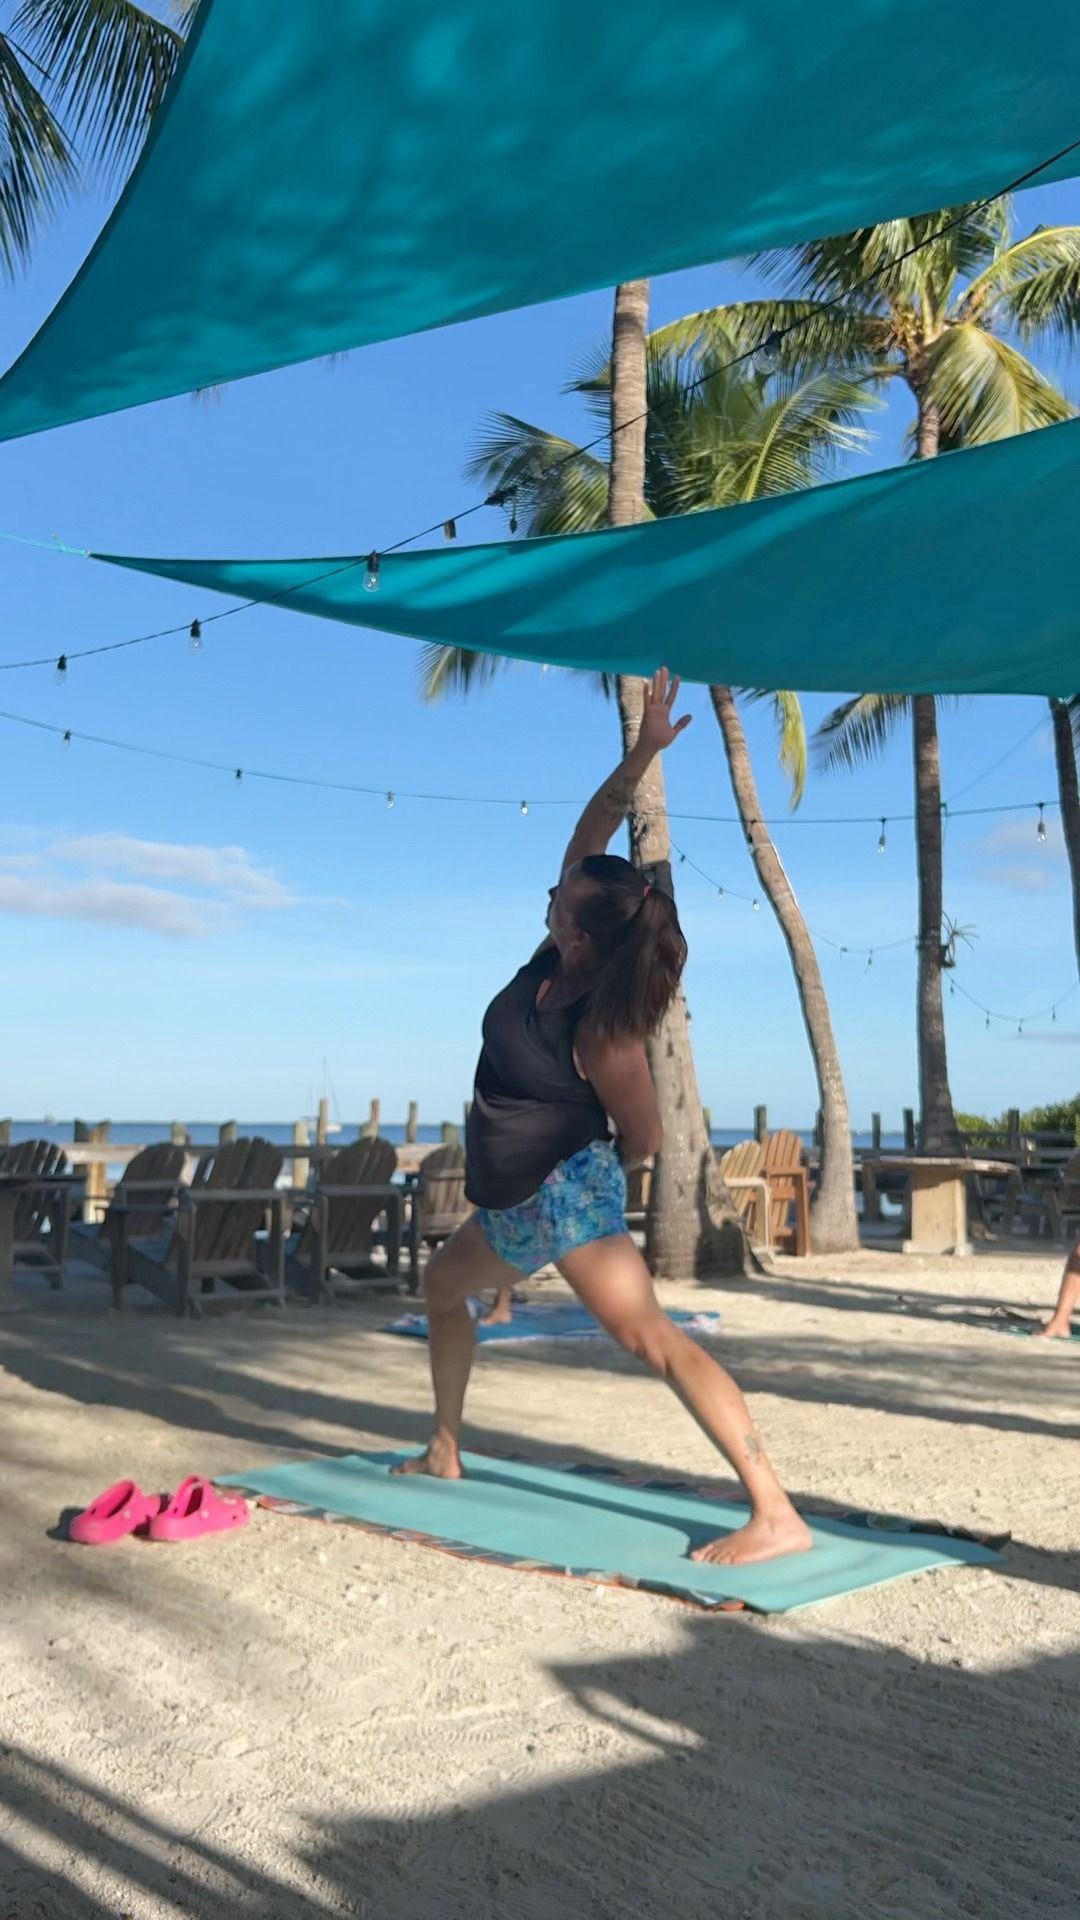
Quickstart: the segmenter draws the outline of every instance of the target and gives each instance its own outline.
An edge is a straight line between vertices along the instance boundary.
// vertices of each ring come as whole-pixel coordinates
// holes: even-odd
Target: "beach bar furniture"
[[[0,1149],[0,1305],[12,1304],[16,1264],[28,1267],[47,1278],[53,1289],[61,1286],[66,1259],[73,1198],[82,1185],[82,1177],[71,1173],[64,1150],[50,1141],[34,1140]]]
[[[868,1162],[875,1172],[883,1167],[904,1172],[908,1176],[910,1203],[910,1236],[903,1244],[903,1252],[912,1254],[969,1256],[974,1251],[968,1234],[967,1182],[978,1174],[1007,1178],[1014,1172],[1010,1163],[991,1159],[941,1155],[891,1155]]]
[[[473,1210],[465,1195],[465,1148],[460,1145],[447,1145],[436,1149],[424,1158],[413,1190],[409,1234],[410,1270],[410,1289],[415,1292],[419,1286],[421,1249],[436,1246],[448,1238]]]
[[[331,1300],[342,1291],[397,1285],[403,1234],[405,1187],[392,1181],[398,1165],[395,1145],[377,1136],[346,1145],[322,1163],[306,1220],[286,1248],[286,1275],[289,1286],[314,1302]],[[371,1257],[378,1244],[385,1249],[385,1266],[378,1266]]]
[[[217,1147],[200,1156],[191,1185],[181,1189],[170,1229],[159,1241],[131,1241],[127,1254],[127,1278],[158,1295],[178,1313],[200,1317],[205,1310],[267,1302],[285,1303],[285,1253],[284,1212],[288,1195],[277,1185],[282,1163],[282,1151],[257,1136]],[[270,1219],[268,1259],[260,1258],[260,1237]]]
[[[749,1139],[728,1149],[719,1160],[719,1174],[752,1244],[771,1252],[770,1191],[764,1172],[765,1149],[762,1142]]]
[[[160,1141],[140,1149],[128,1165],[109,1202],[104,1218],[99,1225],[74,1222],[71,1229],[71,1250],[74,1255],[110,1272],[114,1306],[120,1310],[128,1277],[128,1249],[145,1241],[153,1246],[169,1239],[181,1189],[185,1157],[184,1146]]]
[[[811,1252],[809,1200],[809,1174],[801,1141],[793,1132],[782,1130],[768,1136],[764,1142],[763,1174],[769,1189],[769,1231],[772,1248],[802,1257]]]

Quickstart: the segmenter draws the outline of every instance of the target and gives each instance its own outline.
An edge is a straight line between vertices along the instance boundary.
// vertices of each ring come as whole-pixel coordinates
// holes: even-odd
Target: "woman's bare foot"
[[[512,1295],[510,1291],[500,1289],[489,1311],[477,1320],[477,1327],[486,1327],[510,1324],[512,1319]]]
[[[747,1525],[692,1552],[690,1558],[701,1563],[738,1565],[755,1563],[810,1550],[813,1544],[810,1530],[792,1506],[788,1505],[773,1514],[756,1514]]]
[[[1034,1329],[1034,1336],[1051,1339],[1071,1339],[1071,1321],[1058,1322],[1053,1318],[1045,1325]]]
[[[391,1469],[392,1474],[401,1476],[422,1475],[452,1480],[464,1477],[460,1454],[456,1443],[445,1434],[437,1434],[433,1438],[425,1452]]]

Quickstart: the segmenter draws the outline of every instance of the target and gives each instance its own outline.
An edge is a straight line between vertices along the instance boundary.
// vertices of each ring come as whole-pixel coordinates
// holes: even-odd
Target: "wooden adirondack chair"
[[[175,1307],[178,1314],[199,1317],[208,1308],[246,1305],[265,1299],[283,1305],[285,1257],[284,1220],[285,1194],[276,1184],[283,1160],[280,1150],[260,1138],[245,1138],[214,1148],[200,1157],[191,1185],[181,1189],[171,1233],[160,1240],[129,1244],[126,1264],[127,1280],[138,1282]],[[269,1264],[260,1261],[257,1237],[270,1214]]]
[[[410,1289],[415,1292],[419,1287],[420,1255],[423,1245],[435,1246],[448,1238],[473,1210],[465,1195],[465,1148],[449,1145],[435,1149],[423,1159],[413,1196],[410,1223]]]
[[[117,1184],[100,1225],[72,1223],[72,1253],[111,1272],[114,1308],[122,1309],[129,1247],[140,1242],[160,1243],[167,1240],[172,1228],[184,1169],[185,1148],[161,1141],[141,1149],[130,1162],[121,1181]]]
[[[71,1172],[65,1150],[48,1140],[33,1140],[0,1149],[0,1171],[35,1177],[16,1203],[14,1226],[14,1263],[46,1276],[52,1289],[61,1288],[70,1232],[71,1189],[53,1183]]]
[[[404,1188],[391,1182],[397,1169],[397,1153],[393,1144],[377,1136],[350,1143],[327,1160],[321,1168],[308,1219],[287,1247],[286,1274],[289,1284],[313,1301],[333,1299],[343,1288],[396,1287],[400,1264]],[[386,1267],[377,1267],[372,1260],[373,1247],[380,1242],[386,1249]],[[376,1221],[385,1214],[385,1230],[376,1231]]]
[[[764,1146],[763,1172],[769,1188],[770,1238],[773,1246],[801,1257],[811,1252],[809,1210],[809,1180],[801,1141],[789,1130],[767,1136]]]
[[[727,1150],[719,1160],[719,1172],[752,1243],[770,1252],[772,1244],[768,1185],[764,1177],[764,1145],[757,1140],[746,1140]]]

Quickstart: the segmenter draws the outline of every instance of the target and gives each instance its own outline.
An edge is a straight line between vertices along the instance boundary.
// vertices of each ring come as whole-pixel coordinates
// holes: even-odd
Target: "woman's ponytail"
[[[611,1040],[645,1040],[656,1033],[676,993],[687,958],[687,948],[672,895],[645,881],[632,864],[613,855],[590,856],[581,862],[581,875],[595,884],[577,903],[574,917],[580,929],[591,937],[603,970],[589,997],[587,1020],[590,1032]]]

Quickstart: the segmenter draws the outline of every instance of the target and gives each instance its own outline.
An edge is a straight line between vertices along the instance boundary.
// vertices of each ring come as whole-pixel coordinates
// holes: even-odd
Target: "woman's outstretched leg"
[[[453,1478],[461,1477],[460,1438],[464,1400],[473,1361],[476,1337],[467,1303],[469,1295],[479,1290],[505,1286],[517,1274],[492,1251],[476,1219],[471,1217],[432,1255],[426,1270],[424,1287],[429,1329],[429,1352],[435,1399],[435,1415],[432,1439],[424,1453],[394,1470],[403,1474],[426,1473],[436,1477]]]
[[[623,1346],[663,1376],[741,1480],[753,1507],[748,1525],[694,1551],[693,1559],[728,1564],[755,1562],[807,1550],[812,1544],[810,1533],[778,1481],[737,1384],[717,1362],[668,1318],[656,1299],[647,1265],[628,1234],[592,1242],[559,1260],[559,1268],[581,1301]]]

